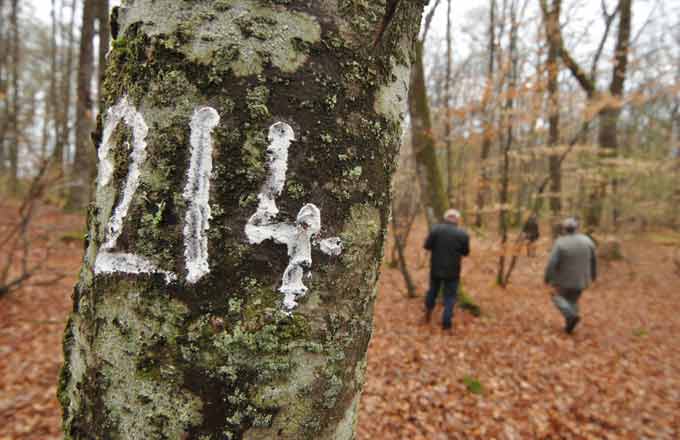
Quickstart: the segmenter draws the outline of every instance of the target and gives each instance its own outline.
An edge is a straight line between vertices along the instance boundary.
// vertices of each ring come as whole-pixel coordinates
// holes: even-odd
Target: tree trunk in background
[[[5,5],[5,0],[0,0],[0,54],[4,54],[0,58],[0,102],[2,102],[2,119],[0,122],[0,180],[4,175],[6,170],[5,161],[6,154],[5,151],[5,139],[8,127],[9,113],[7,82],[7,69],[6,65],[7,61],[8,43],[5,33],[4,9]]]
[[[605,31],[589,75],[575,60],[565,46],[559,26],[549,36],[558,47],[560,56],[565,64],[586,94],[590,105],[602,105],[598,115],[599,124],[598,141],[601,157],[615,157],[618,153],[617,125],[621,109],[625,78],[627,69],[630,37],[632,0],[619,0],[617,9],[619,16],[619,25],[612,66],[612,75],[608,92],[608,96],[598,93],[596,81],[597,63],[600,51],[606,40],[612,22],[617,13],[605,14]],[[585,216],[588,229],[599,227],[608,185],[610,180],[607,175],[603,181],[595,186],[588,196],[589,207]],[[550,9],[547,0],[540,0],[540,5],[545,17],[549,16],[552,10],[558,9],[562,0],[554,0]],[[615,208],[613,214],[614,224],[618,220],[617,193],[618,181],[614,177],[611,181]],[[601,104],[598,100],[604,100]]]
[[[549,109],[549,129],[548,146],[555,148],[559,143],[559,91],[558,84],[559,66],[558,61],[559,51],[559,47],[554,38],[549,37],[555,32],[559,32],[559,19],[560,15],[561,1],[554,1],[552,10],[544,17],[546,36],[548,44],[548,55],[546,65],[548,77],[547,85]],[[551,182],[550,190],[551,194],[550,201],[550,206],[553,217],[558,217],[562,211],[561,200],[561,167],[559,161],[559,155],[553,154],[549,156],[549,170]]]
[[[85,209],[90,199],[90,186],[94,173],[96,151],[92,144],[91,134],[94,127],[92,92],[91,88],[94,68],[93,51],[94,25],[96,9],[95,0],[84,0],[83,9],[81,35],[77,81],[77,95],[75,125],[75,154],[66,208],[73,211]]]
[[[495,0],[490,0],[489,30],[488,53],[489,51],[487,74],[485,90],[482,102],[482,110],[484,113],[484,121],[483,136],[480,160],[480,178],[479,187],[477,193],[476,207],[475,226],[480,228],[483,224],[483,213],[491,184],[487,161],[489,156],[494,135],[492,122],[493,118],[493,112],[488,102],[492,99],[494,67],[495,47],[496,43],[495,32]]]
[[[53,152],[54,167],[59,171],[63,170],[66,162],[65,148],[68,146],[70,130],[69,123],[69,116],[71,104],[71,89],[73,66],[73,48],[75,44],[74,32],[75,20],[76,0],[72,0],[71,5],[71,15],[68,27],[65,64],[63,67],[60,89],[61,94],[57,97],[62,101],[55,107],[55,119],[56,133],[55,148]]]
[[[517,16],[516,3],[512,2],[510,6],[510,16],[511,26],[509,36],[509,42],[508,55],[510,66],[508,70],[508,81],[506,91],[506,98],[503,110],[505,117],[505,126],[506,134],[502,148],[502,160],[500,164],[500,178],[499,201],[500,205],[499,216],[499,230],[502,248],[497,273],[497,284],[505,287],[505,258],[508,233],[508,227],[510,164],[510,153],[514,140],[514,112],[518,73],[518,57],[516,52],[518,23]]]
[[[98,53],[98,64],[97,87],[97,98],[101,103],[103,80],[104,82],[106,67],[106,56],[109,49],[110,32],[109,15],[109,0],[98,0],[97,5],[97,12],[96,10],[98,25],[99,44]]]
[[[630,40],[632,8],[632,0],[619,0],[619,24],[617,40],[614,55],[613,70],[609,88],[609,93],[612,99],[601,111],[599,117],[599,126],[598,141],[603,157],[617,157],[619,145],[617,134],[618,121],[621,111],[625,79],[627,69]],[[611,179],[613,208],[612,213],[613,225],[617,228],[619,217],[618,178],[614,175]],[[598,205],[602,205],[604,200],[600,199]]]
[[[88,219],[88,242],[64,342],[65,362],[58,387],[66,439],[118,438],[171,439],[353,439],[372,321],[372,306],[390,208],[390,183],[401,138],[413,48],[423,4],[417,1],[381,3],[357,1],[296,2],[295,7],[253,0],[222,2],[180,2],[172,0],[134,0],[113,14],[113,44],[102,95],[106,110],[99,136],[99,167],[95,200]]]
[[[446,44],[447,60],[445,86],[445,105],[444,136],[446,144],[447,158],[447,198],[449,207],[453,204],[455,199],[455,184],[454,180],[455,170],[455,163],[454,158],[455,154],[454,147],[452,140],[452,114],[450,110],[451,106],[452,47],[451,20],[451,4],[452,0],[447,0]]]
[[[433,136],[425,78],[423,58],[423,44],[419,40],[416,44],[416,53],[415,62],[411,76],[411,87],[409,99],[409,107],[411,119],[412,142],[417,164],[418,172],[424,179],[427,186],[424,190],[426,199],[427,208],[431,210],[435,221],[441,221],[447,208],[447,198],[435,151],[435,141]]]
[[[54,132],[54,144],[56,149],[57,139],[59,139],[58,113],[57,70],[57,29],[56,6],[56,0],[51,0],[51,24],[50,47],[50,78],[48,96],[46,104],[46,111],[51,115],[51,123],[54,124],[53,130]],[[47,157],[47,142],[45,145],[45,157]],[[53,150],[51,157],[55,161],[55,155]],[[52,165],[52,168],[56,168],[56,164],[61,164],[61,162]]]
[[[11,5],[10,19],[11,35],[11,62],[9,63],[11,72],[11,79],[10,83],[11,93],[11,97],[8,101],[9,110],[7,119],[9,136],[7,138],[7,151],[9,162],[9,170],[8,189],[11,194],[16,194],[18,191],[18,167],[19,145],[19,122],[18,118],[19,112],[19,65],[20,61],[19,56],[20,52],[18,14],[19,10],[18,0],[12,0]]]

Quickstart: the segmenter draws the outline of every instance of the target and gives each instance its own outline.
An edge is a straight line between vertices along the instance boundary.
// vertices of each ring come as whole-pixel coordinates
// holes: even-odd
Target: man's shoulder
[[[563,236],[558,238],[555,243],[555,246],[558,247],[575,248],[576,247],[585,246],[594,248],[595,246],[592,240],[587,236],[583,234],[570,234],[572,235]]]

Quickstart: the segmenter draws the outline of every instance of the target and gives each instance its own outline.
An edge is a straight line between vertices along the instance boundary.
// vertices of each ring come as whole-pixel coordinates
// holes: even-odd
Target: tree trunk
[[[7,74],[6,70],[8,46],[8,42],[5,33],[5,5],[4,0],[0,0],[0,54],[3,54],[0,57],[0,94],[3,98],[0,102],[3,102],[0,124],[0,181],[3,177],[5,172],[5,138],[8,126],[8,114],[7,88]]]
[[[423,6],[421,2],[371,3],[356,1],[297,2],[294,6],[257,1],[181,2],[169,0],[134,0],[114,12],[112,26],[114,40],[103,90],[105,112],[99,136],[97,189],[88,220],[88,242],[64,342],[65,362],[58,387],[66,439],[118,438],[179,439],[353,439],[372,321],[372,306],[389,214],[390,182],[401,137],[414,40]]]
[[[70,210],[81,210],[86,207],[90,199],[90,187],[91,181],[94,176],[95,158],[95,150],[92,145],[91,134],[94,128],[92,92],[91,87],[94,67],[93,52],[94,25],[96,9],[95,0],[84,0],[77,83],[77,95],[75,129],[75,154],[70,188],[66,208]]]
[[[491,148],[494,135],[492,122],[493,118],[493,111],[490,105],[493,90],[494,62],[496,44],[495,27],[496,27],[495,14],[496,7],[495,0],[490,0],[489,31],[488,52],[489,52],[487,73],[485,90],[482,102],[482,110],[484,113],[484,128],[480,159],[480,179],[476,202],[476,207],[475,226],[480,228],[483,224],[483,211],[488,197],[491,184],[490,174],[487,163]]]
[[[517,5],[513,2],[510,7],[510,15],[511,27],[509,35],[509,42],[508,55],[510,67],[508,71],[508,84],[506,90],[506,99],[503,110],[506,122],[505,127],[506,134],[501,151],[502,159],[500,166],[500,177],[499,200],[500,204],[499,217],[499,231],[502,247],[497,274],[497,284],[505,287],[506,248],[508,236],[508,217],[510,173],[510,151],[514,142],[514,120],[515,96],[517,92],[518,64],[518,57],[516,53],[518,24],[517,15]]]
[[[63,171],[66,160],[66,153],[65,149],[68,145],[70,132],[69,121],[69,116],[71,104],[71,94],[73,63],[73,48],[75,44],[74,35],[76,0],[72,0],[71,5],[71,15],[68,27],[65,63],[62,73],[60,92],[61,102],[55,106],[55,123],[56,131],[55,148],[53,152],[54,161],[54,165],[57,171]]]
[[[416,44],[416,53],[415,62],[411,76],[411,87],[409,101],[409,107],[411,119],[412,135],[412,142],[417,164],[418,173],[423,176],[427,186],[424,191],[428,208],[432,210],[431,215],[437,221],[442,219],[447,207],[447,198],[435,151],[435,141],[433,135],[425,78],[423,58],[423,43],[419,41]]]
[[[551,10],[547,16],[544,16],[546,36],[548,44],[548,55],[546,64],[548,77],[547,88],[548,92],[549,112],[549,129],[548,146],[555,148],[559,143],[559,91],[558,84],[559,66],[558,62],[559,48],[556,39],[550,36],[556,32],[559,32],[559,19],[560,15],[561,1],[554,2]],[[553,217],[558,217],[562,209],[561,202],[561,168],[558,154],[552,154],[549,158],[549,171],[551,183],[550,190],[551,194],[550,199],[550,206]]]
[[[19,67],[20,59],[19,26],[18,19],[19,7],[18,0],[12,0],[11,5],[10,19],[11,35],[11,61],[10,65],[11,73],[11,99],[8,104],[9,108],[7,122],[8,120],[8,131],[10,135],[7,140],[7,150],[9,162],[9,172],[8,189],[11,194],[16,194],[18,191],[18,167],[20,130],[18,117],[19,113]]]
[[[454,204],[455,194],[455,185],[454,181],[455,169],[454,157],[455,153],[452,138],[452,125],[451,121],[452,117],[451,106],[452,47],[451,22],[451,6],[452,0],[447,0],[446,44],[447,60],[445,86],[445,108],[444,135],[446,144],[447,160],[447,193],[448,205]]]
[[[396,252],[397,264],[404,280],[408,297],[413,298],[417,296],[416,289],[409,272],[405,255],[405,250],[408,240],[408,232],[414,219],[407,219],[409,222],[408,227],[405,231],[401,230],[400,226],[395,214],[395,207],[393,203],[392,208],[392,227],[394,239],[394,249]]]

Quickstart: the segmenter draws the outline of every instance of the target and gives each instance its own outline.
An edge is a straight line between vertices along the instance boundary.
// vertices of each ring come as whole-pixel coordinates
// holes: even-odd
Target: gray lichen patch
[[[296,365],[288,376],[285,381],[271,383],[260,388],[252,400],[262,407],[276,407],[280,409],[268,427],[253,427],[244,434],[244,440],[262,440],[271,438],[271,432],[278,432],[282,438],[305,438],[300,435],[306,430],[305,424],[309,422],[314,410],[313,401],[304,397],[311,391],[313,385],[317,378],[317,371],[325,365],[325,359],[321,355],[302,351],[298,349],[293,352],[296,360]]]
[[[372,282],[377,275],[378,267],[382,252],[376,257],[371,249],[377,241],[382,244],[380,237],[382,232],[380,211],[376,208],[367,204],[359,204],[352,206],[349,220],[346,224],[340,236],[347,249],[345,253],[341,256],[342,262],[353,272],[358,276],[363,277],[367,285],[373,285]]]
[[[148,36],[175,35],[173,39],[165,42],[183,53],[189,60],[213,66],[217,74],[231,70],[234,75],[242,77],[262,73],[265,64],[270,63],[284,72],[295,72],[308,58],[305,47],[320,41],[321,27],[315,18],[305,13],[263,6],[257,0],[220,1],[220,7],[216,9],[208,2],[197,2],[189,10],[179,2],[168,0],[138,0],[135,4],[135,22],[142,21],[144,31]],[[119,17],[121,32],[134,23],[127,17],[126,8],[122,8]]]
[[[182,324],[188,311],[182,303],[152,292],[139,293],[134,290],[124,293],[108,292],[97,310],[98,333],[92,350],[100,356],[97,362],[100,366],[97,373],[107,385],[100,398],[106,410],[107,417],[117,429],[114,438],[158,438],[165,436],[172,438],[181,438],[188,429],[202,422],[202,402],[198,397],[183,387],[181,371],[177,371],[170,360],[176,355],[177,338],[181,333]]]
[[[339,0],[337,3],[337,10],[333,10],[331,2],[320,2],[326,5],[326,13],[331,14],[338,15],[338,27],[343,41],[349,46],[355,48],[364,47],[375,39],[377,30],[384,16],[386,8],[386,4],[385,0]]]
[[[388,118],[393,122],[398,123],[403,123],[407,107],[410,76],[410,66],[397,63],[393,56],[390,60],[392,66],[393,80],[381,86],[377,92],[374,106],[374,110]]]

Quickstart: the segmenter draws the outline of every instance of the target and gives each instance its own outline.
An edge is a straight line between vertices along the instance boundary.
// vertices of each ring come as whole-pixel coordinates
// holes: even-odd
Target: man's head
[[[460,221],[461,215],[459,211],[454,209],[450,209],[445,212],[444,217],[445,221],[458,225]]]
[[[565,219],[562,223],[562,227],[565,233],[568,234],[573,234],[577,231],[578,227],[578,222],[575,218],[571,217]]]

